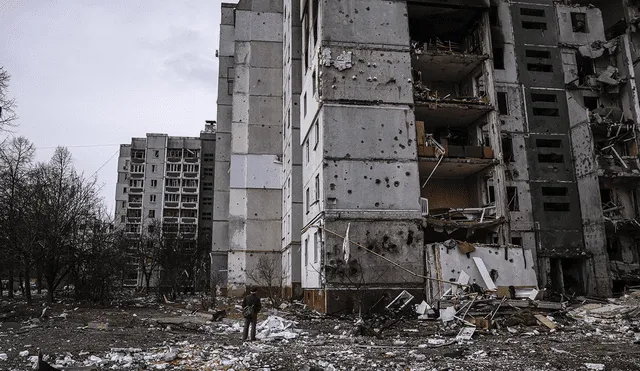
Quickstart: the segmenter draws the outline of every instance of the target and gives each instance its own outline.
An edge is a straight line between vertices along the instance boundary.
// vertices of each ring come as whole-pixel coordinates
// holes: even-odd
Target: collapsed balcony
[[[618,68],[610,64],[610,58],[615,56],[618,46],[618,39],[606,42],[596,41],[594,43],[580,46],[576,55],[576,76],[574,80],[570,81],[566,84],[567,89],[586,89],[592,91],[596,90],[611,93],[618,93],[620,85],[627,81],[621,77]]]
[[[630,120],[626,120],[621,110],[616,107],[601,107],[590,111],[590,122],[595,144],[595,148],[597,155],[599,168],[598,175],[602,177],[640,177],[640,164],[637,158],[637,149],[635,131],[635,124]]]
[[[489,58],[486,47],[483,43],[484,38],[483,11],[466,8],[446,8],[409,4],[411,45],[414,88],[414,96],[417,119],[427,122],[438,122],[443,125],[468,125],[479,119],[492,109],[485,92],[486,79],[483,69],[483,62]]]
[[[515,245],[481,244],[460,240],[449,239],[443,242],[425,245],[430,264],[429,271],[433,277],[443,281],[428,283],[428,291],[434,299],[455,294],[459,286],[447,283],[448,282],[466,285],[476,285],[498,293],[498,296],[506,296],[513,289],[513,297],[529,298],[536,296],[538,287],[532,252]]]

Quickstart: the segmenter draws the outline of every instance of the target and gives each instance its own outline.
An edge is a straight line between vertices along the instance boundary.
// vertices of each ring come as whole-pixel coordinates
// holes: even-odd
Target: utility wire
[[[118,154],[120,150],[119,149],[115,151],[108,160],[99,167],[90,177],[90,178],[97,174],[98,172],[112,160],[116,154]]]
[[[98,147],[119,146],[122,144],[90,144],[88,145],[62,145],[54,146],[36,147],[36,150],[41,149],[54,149],[59,147],[74,148],[79,148]]]

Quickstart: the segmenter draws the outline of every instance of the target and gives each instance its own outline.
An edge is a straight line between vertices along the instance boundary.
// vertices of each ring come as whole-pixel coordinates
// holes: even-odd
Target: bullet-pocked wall
[[[216,147],[215,154],[212,224],[211,282],[226,291],[228,262],[229,240],[229,226],[228,222],[229,216],[229,189],[231,145],[232,102],[235,76],[235,4],[222,3],[221,9],[220,40],[218,54],[219,67],[218,72],[217,117]]]
[[[302,31],[300,15],[300,0],[284,0],[283,5],[283,65],[284,69],[283,80],[283,132],[282,207],[282,271],[285,284],[284,290],[287,297],[299,298],[302,294],[301,287],[301,235],[303,208],[302,175],[302,148],[300,144],[300,95],[302,88],[301,74],[302,62]]]
[[[281,271],[281,250],[282,190],[281,186],[283,139],[282,125],[283,89],[283,10],[282,1],[241,0],[235,8],[235,25],[234,82],[232,102],[231,148],[229,192],[229,229],[228,290],[235,295],[243,294],[247,285],[266,287],[276,284],[268,281],[265,271],[271,271],[278,275]]]
[[[587,278],[592,270],[588,263],[582,228],[581,206],[574,170],[570,131],[570,114],[568,110],[562,55],[559,36],[560,29],[565,30],[564,24],[559,27],[555,4],[551,1],[528,1],[510,5],[515,38],[520,41],[515,48],[520,82],[524,85],[524,102],[529,135],[525,142],[534,226],[537,249],[538,277],[542,286],[562,285],[561,281],[552,278],[563,274],[566,281],[578,281],[572,286],[578,291],[587,292]]]
[[[422,271],[424,256],[420,233],[419,184],[415,140],[415,119],[410,106],[413,102],[406,2],[370,1],[335,2],[326,1],[308,1],[308,7],[301,9],[303,44],[303,87],[301,95],[301,136],[303,171],[304,227],[302,237],[302,282],[306,299],[324,296],[323,310],[336,309],[337,295],[319,295],[319,290],[348,289],[355,280],[365,289],[419,286],[424,282],[421,278],[409,277],[393,266],[352,243],[346,263],[342,248],[343,238],[350,224],[350,240],[382,252],[388,258],[412,270]],[[343,274],[334,275],[336,265],[351,267]]]

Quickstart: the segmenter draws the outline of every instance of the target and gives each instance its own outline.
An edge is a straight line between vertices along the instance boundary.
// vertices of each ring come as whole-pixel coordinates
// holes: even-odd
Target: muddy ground
[[[640,345],[635,343],[639,330],[630,321],[617,319],[605,323],[577,321],[552,312],[559,326],[555,331],[541,325],[528,326],[521,324],[489,330],[477,330],[471,341],[454,342],[461,325],[452,323],[444,325],[439,321],[420,321],[410,316],[383,332],[381,337],[352,335],[353,317],[334,318],[303,310],[301,305],[292,305],[283,310],[267,310],[260,314],[259,321],[274,315],[298,322],[286,331],[290,335],[243,344],[238,330],[242,318],[231,301],[225,307],[228,316],[220,322],[210,322],[211,314],[202,311],[192,314],[193,309],[198,307],[197,300],[159,304],[148,298],[121,301],[106,309],[65,301],[54,304],[42,317],[43,303],[28,307],[18,300],[1,302],[0,313],[4,325],[0,328],[0,359],[1,370],[31,370],[39,348],[50,363],[88,370],[116,369],[145,370],[157,369],[224,370],[338,370],[573,370],[599,369],[603,365],[605,370],[640,370]]]

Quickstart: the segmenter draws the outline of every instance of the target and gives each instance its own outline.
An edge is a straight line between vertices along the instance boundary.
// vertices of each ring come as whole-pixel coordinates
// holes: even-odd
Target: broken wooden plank
[[[555,329],[557,328],[557,324],[551,321],[545,316],[541,314],[535,314],[534,316],[540,323],[544,325],[548,328],[551,329]]]

